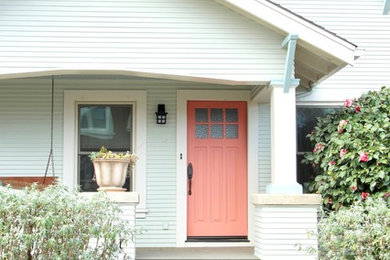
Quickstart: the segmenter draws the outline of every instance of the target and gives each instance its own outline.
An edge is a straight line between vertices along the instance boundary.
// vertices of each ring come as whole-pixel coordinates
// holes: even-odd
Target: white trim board
[[[146,91],[122,91],[111,90],[107,91],[87,90],[64,90],[64,119],[63,126],[64,130],[63,141],[63,181],[66,186],[73,188],[77,186],[77,128],[77,104],[82,102],[130,104],[134,104],[134,113],[135,117],[134,122],[134,152],[139,158],[135,166],[135,183],[136,190],[140,195],[139,205],[137,206],[143,213],[141,217],[145,215],[146,210],[146,121],[147,113],[146,105],[147,95]]]
[[[250,202],[250,195],[257,192],[258,176],[258,110],[258,104],[251,101],[250,95],[250,91],[237,91],[203,90],[178,90],[177,93],[177,179],[177,193],[176,247],[197,247],[200,243],[186,243],[187,235],[187,177],[186,173],[187,163],[187,101],[192,100],[227,101],[247,101],[247,108],[248,124],[247,128],[248,134],[247,145],[248,153],[247,163],[248,175],[248,194],[247,198],[248,206],[248,235],[249,243],[202,243],[202,246],[215,247],[222,246],[253,245],[254,237],[254,217],[255,211],[254,207]],[[182,153],[182,158],[179,157]]]

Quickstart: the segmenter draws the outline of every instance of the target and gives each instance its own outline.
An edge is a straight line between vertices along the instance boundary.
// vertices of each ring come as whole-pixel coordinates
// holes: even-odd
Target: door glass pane
[[[226,122],[238,122],[238,109],[227,109],[225,110],[226,116]]]
[[[93,151],[99,151],[101,146],[104,146],[114,152],[121,152],[132,151],[132,130],[133,132],[132,117],[133,109],[132,105],[79,105],[78,111],[79,115],[79,126],[78,133],[79,147],[78,156],[79,182],[83,191],[96,191],[97,185],[93,179],[94,173],[93,165],[88,156]],[[128,178],[125,188],[130,189],[129,181],[131,180]]]
[[[221,109],[211,109],[211,122],[222,122],[223,120],[223,110]]]
[[[212,139],[213,138],[223,138],[223,125],[221,125],[217,124],[219,125],[211,125],[211,130],[210,128],[211,135],[210,133]]]
[[[195,110],[195,118],[196,122],[208,122],[208,109],[206,108],[198,108],[196,109]]]
[[[226,125],[225,128],[225,137],[228,138],[238,138],[238,125]]]
[[[196,127],[195,131],[196,133],[196,138],[208,138],[208,125],[201,125],[197,124]]]

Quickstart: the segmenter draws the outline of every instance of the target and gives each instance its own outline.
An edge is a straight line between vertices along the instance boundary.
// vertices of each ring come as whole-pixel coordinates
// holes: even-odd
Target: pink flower
[[[313,150],[313,154],[314,153],[317,151],[322,149],[323,147],[324,146],[320,143],[317,143],[314,148]]]
[[[360,152],[359,155],[359,161],[362,162],[367,162],[368,160],[368,155],[364,152]]]
[[[353,99],[346,99],[345,104],[346,107],[350,107],[352,105],[353,101]]]
[[[390,192],[386,192],[384,195],[384,198],[388,198],[390,196]]]
[[[343,148],[342,148],[339,153],[339,156],[340,158],[344,156],[347,152],[347,150]]]
[[[357,113],[361,112],[360,111],[360,107],[357,105],[356,104],[355,111]]]
[[[330,161],[328,164],[328,166],[331,166],[336,164],[336,161],[332,160],[334,161]]]
[[[354,193],[357,189],[357,187],[355,186],[351,186],[351,189]]]
[[[329,197],[328,200],[328,204],[332,204],[332,198]]]
[[[348,121],[344,120],[341,120],[338,125],[337,130],[338,128],[338,133],[343,133],[344,130],[346,125],[348,124]]]
[[[363,199],[364,201],[369,195],[370,197],[370,193],[366,192],[362,192],[361,195],[361,196]]]
[[[314,131],[311,131],[310,134],[313,135],[314,135]]]

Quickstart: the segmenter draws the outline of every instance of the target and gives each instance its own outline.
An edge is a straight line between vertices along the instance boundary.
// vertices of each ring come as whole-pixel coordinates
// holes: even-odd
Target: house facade
[[[40,0],[31,2],[5,1],[0,4],[0,176],[43,176],[49,154],[51,133],[53,133],[54,174],[70,187],[80,186],[85,193],[97,191],[88,154],[103,145],[114,151],[133,151],[140,157],[126,185],[129,196],[120,202],[136,207],[132,214],[126,207],[127,215],[147,230],[136,241],[136,247],[255,246],[255,254],[262,259],[277,259],[284,255],[312,258],[294,248],[296,241],[315,246],[316,242],[305,237],[306,229],[316,229],[316,209],[321,201],[316,195],[302,195],[302,185],[297,182],[296,109],[304,108],[338,106],[345,99],[389,83],[390,67],[386,65],[390,39],[385,32],[390,28],[390,21],[382,1],[358,1],[343,15],[340,1],[276,1],[257,0],[117,1],[89,1],[77,2]],[[155,116],[159,105],[165,105],[166,124],[159,124]],[[50,128],[51,101],[53,101],[53,132]]]

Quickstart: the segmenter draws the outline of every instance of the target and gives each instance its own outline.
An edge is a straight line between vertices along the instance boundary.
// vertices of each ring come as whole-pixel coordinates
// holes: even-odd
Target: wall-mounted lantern
[[[159,124],[166,124],[167,114],[169,113],[165,112],[165,104],[158,104],[158,111],[154,114],[156,114],[156,123]]]

